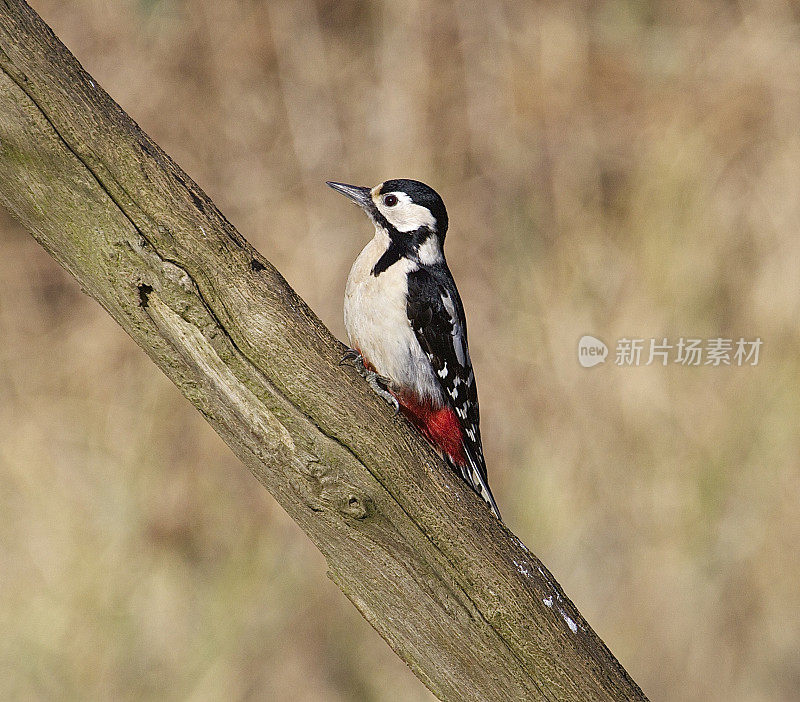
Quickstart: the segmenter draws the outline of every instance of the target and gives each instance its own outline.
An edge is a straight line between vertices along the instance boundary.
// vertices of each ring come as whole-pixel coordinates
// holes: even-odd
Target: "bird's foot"
[[[400,408],[399,402],[395,396],[388,388],[388,380],[370,370],[366,370],[364,377],[374,392],[383,399],[393,408],[395,417],[399,414]]]
[[[365,367],[362,355],[356,348],[348,348],[339,361],[339,365],[351,365],[359,370]]]
[[[356,348],[349,348],[341,358],[339,365],[346,365],[350,361],[352,365],[367,382],[375,393],[387,402],[393,408],[395,416],[399,414],[400,408],[399,402],[395,396],[388,388],[390,381],[367,367],[361,354]]]

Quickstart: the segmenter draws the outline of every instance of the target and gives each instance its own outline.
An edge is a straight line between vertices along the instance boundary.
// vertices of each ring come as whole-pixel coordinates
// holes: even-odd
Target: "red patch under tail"
[[[466,457],[463,444],[463,435],[461,425],[457,415],[453,409],[447,406],[443,407],[436,407],[429,401],[422,401],[414,395],[405,393],[393,393],[397,397],[401,410],[418,429],[437,449],[443,453],[457,466],[462,466],[466,464]]]

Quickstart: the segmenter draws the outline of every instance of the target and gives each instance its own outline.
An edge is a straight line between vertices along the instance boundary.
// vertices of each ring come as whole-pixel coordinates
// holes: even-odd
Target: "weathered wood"
[[[352,370],[338,365],[343,348],[280,275],[220,214],[208,197],[95,83],[38,16],[22,0],[0,0],[0,200],[155,361],[324,553],[333,580],[427,686],[443,700],[644,700],[643,694],[574,607],[547,569],[501,524],[404,421],[395,418]]]

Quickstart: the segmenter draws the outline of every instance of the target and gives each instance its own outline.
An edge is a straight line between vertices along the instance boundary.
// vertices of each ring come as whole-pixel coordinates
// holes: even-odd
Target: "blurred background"
[[[426,2],[139,0],[33,0],[32,5],[100,83],[203,188],[246,237],[271,260],[341,339],[341,297],[349,265],[372,233],[363,215],[323,184],[327,178],[371,186],[391,177],[421,178],[441,192],[452,218],[446,253],[467,308],[472,355],[479,384],[484,442],[493,489],[509,526],[548,565],[591,624],[653,701],[800,700],[800,284],[800,9],[796,3],[708,1]],[[153,364],[6,213],[0,216],[0,699],[430,701],[432,697],[326,577],[324,559]],[[760,362],[754,367],[615,366],[618,338],[762,338]],[[578,365],[577,340],[591,333],[610,345],[608,362],[588,370]]]

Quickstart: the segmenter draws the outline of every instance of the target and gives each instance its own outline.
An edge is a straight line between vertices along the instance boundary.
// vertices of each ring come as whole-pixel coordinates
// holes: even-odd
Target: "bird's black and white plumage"
[[[375,235],[358,256],[348,276],[344,306],[345,324],[353,352],[363,364],[365,375],[375,390],[399,407],[477,493],[481,495],[499,519],[499,512],[489,487],[481,443],[477,390],[468,348],[466,322],[461,299],[444,257],[443,246],[448,224],[447,212],[441,198],[432,188],[416,180],[389,180],[371,189],[331,182],[327,184],[354,200],[369,215],[375,226]]]

